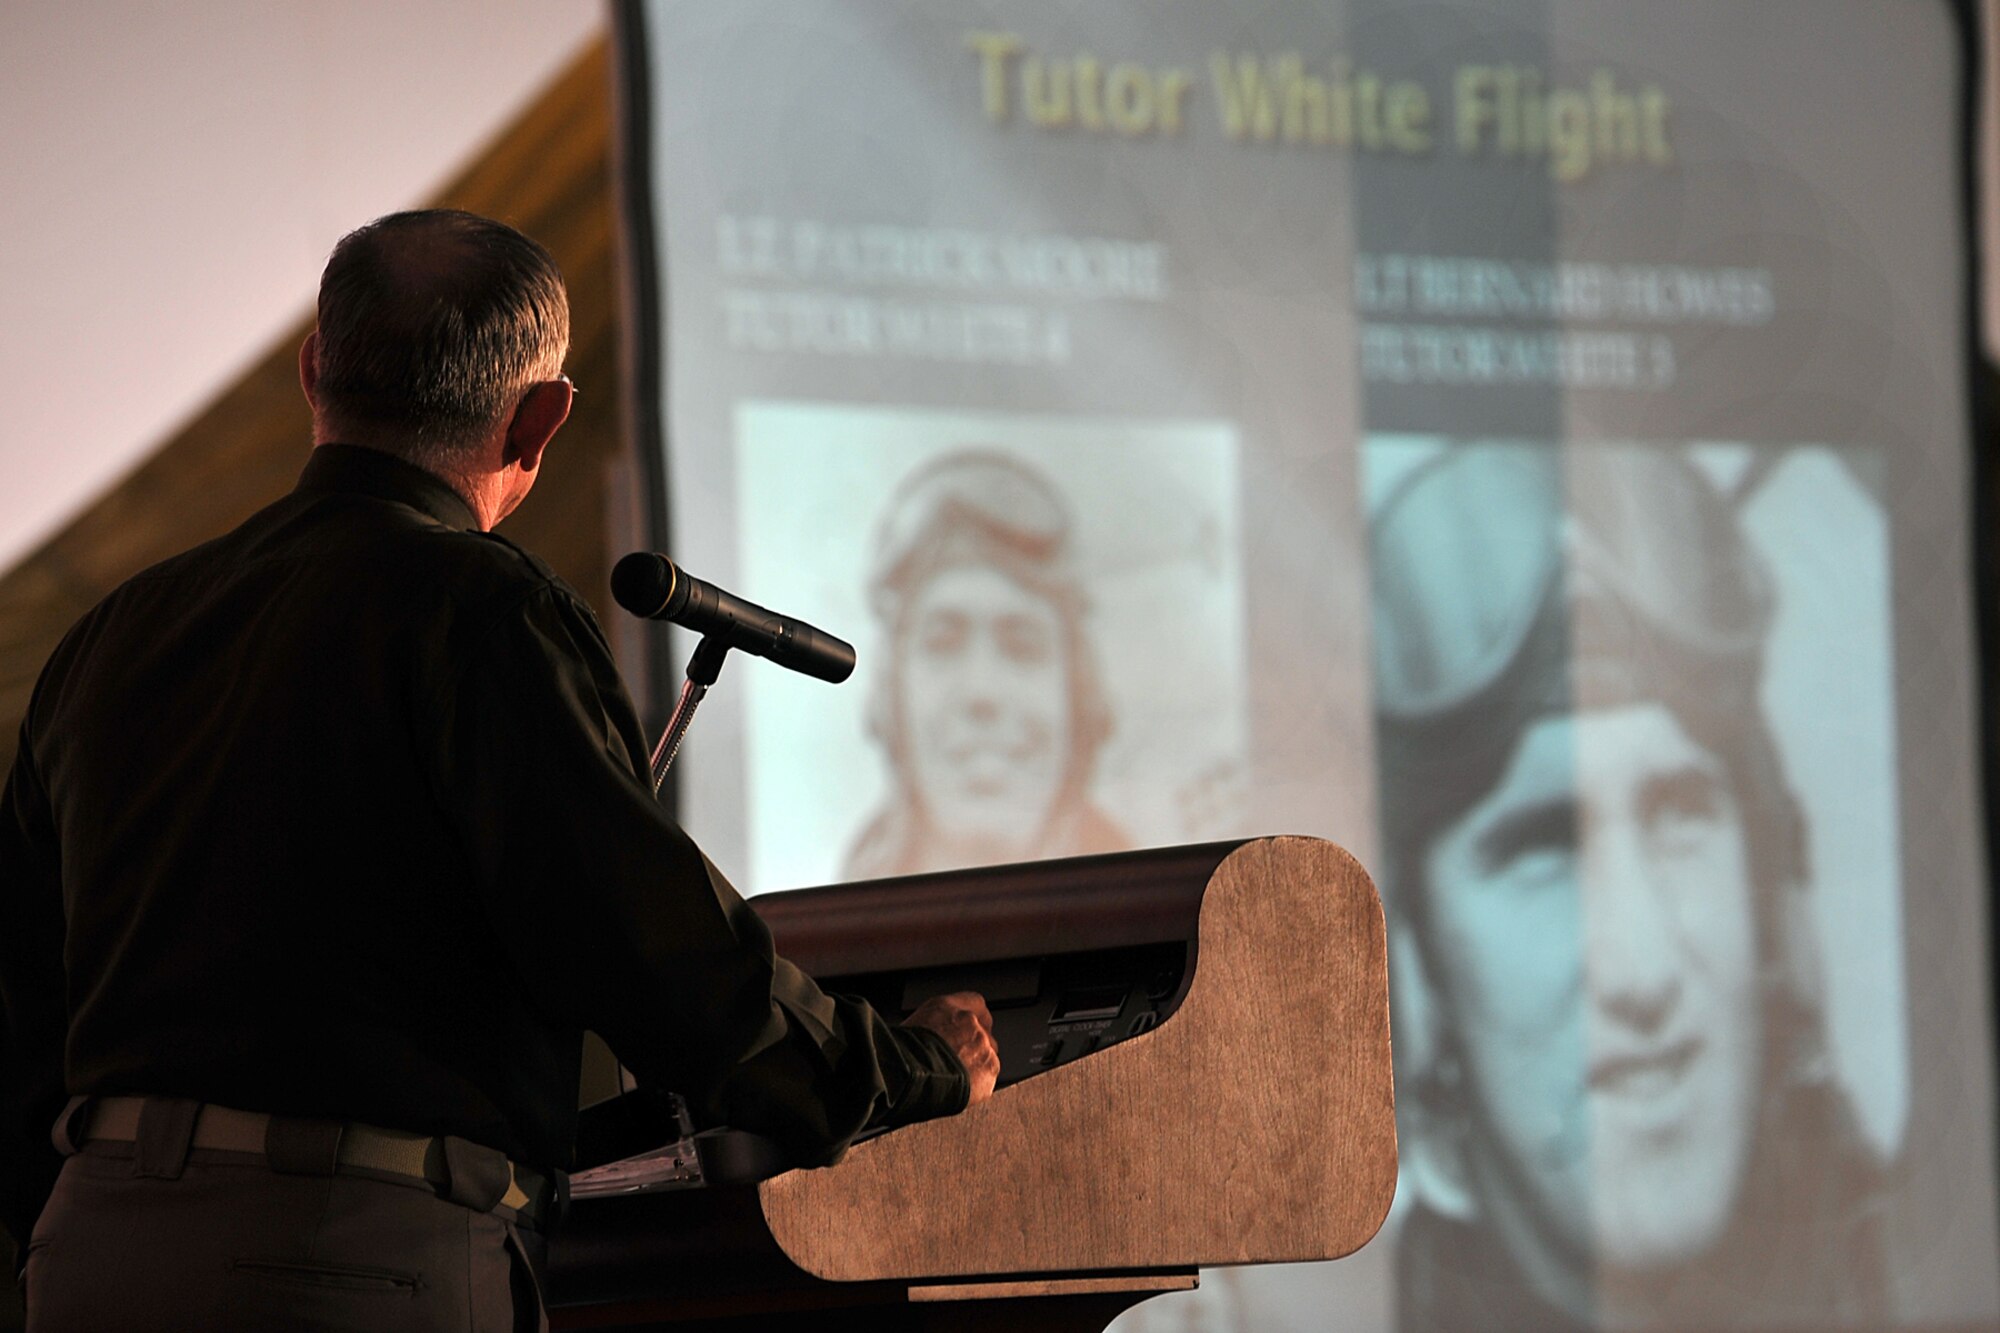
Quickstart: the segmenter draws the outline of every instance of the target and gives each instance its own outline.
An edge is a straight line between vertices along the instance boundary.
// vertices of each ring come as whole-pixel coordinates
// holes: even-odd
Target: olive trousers
[[[139,1171],[131,1143],[92,1141],[68,1159],[26,1251],[25,1288],[28,1333],[429,1333],[537,1333],[548,1329],[535,1275],[544,1248],[540,1236],[510,1220],[442,1199],[427,1185],[348,1175],[291,1175],[274,1172],[259,1154],[187,1149],[177,1172]]]

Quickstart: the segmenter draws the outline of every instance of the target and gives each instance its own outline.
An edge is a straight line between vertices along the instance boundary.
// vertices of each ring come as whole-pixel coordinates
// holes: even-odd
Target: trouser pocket
[[[380,1292],[390,1294],[414,1295],[422,1285],[421,1275],[383,1269],[279,1260],[238,1259],[232,1266],[238,1276],[276,1283],[359,1292]]]

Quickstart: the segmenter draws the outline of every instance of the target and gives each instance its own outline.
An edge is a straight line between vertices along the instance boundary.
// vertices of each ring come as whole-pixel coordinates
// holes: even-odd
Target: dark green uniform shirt
[[[56,1168],[46,1135],[67,1094],[167,1094],[249,1109],[462,1135],[531,1165],[565,1165],[571,1156],[582,1028],[596,1029],[642,1080],[684,1092],[707,1119],[767,1133],[804,1161],[827,1161],[860,1129],[954,1112],[967,1101],[966,1074],[940,1037],[887,1023],[863,1002],[829,996],[774,953],[765,927],[651,796],[642,730],[590,609],[539,561],[476,526],[462,498],[429,474],[380,452],[332,444],[315,450],[296,490],[231,533],[136,576],[85,617],[61,643],[36,687],[0,812],[0,1216],[24,1241]]]

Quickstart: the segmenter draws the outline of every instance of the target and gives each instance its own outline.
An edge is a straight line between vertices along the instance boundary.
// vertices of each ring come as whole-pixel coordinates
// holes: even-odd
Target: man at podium
[[[541,1317],[532,1269],[571,1154],[583,1029],[598,1030],[637,1075],[687,1094],[706,1116],[774,1137],[800,1162],[828,1161],[861,1129],[948,1114],[992,1090],[998,1062],[978,997],[944,997],[895,1027],[862,1002],[828,996],[774,952],[764,926],[653,799],[640,724],[590,609],[543,564],[490,531],[526,497],[570,405],[567,292],[546,250],[498,222],[442,210],[388,216],[343,238],[328,263],[300,365],[315,445],[296,489],[227,535],[148,570],[113,592],[63,640],[38,683],[0,809],[0,1206],[24,1249],[30,1329],[534,1328]]]

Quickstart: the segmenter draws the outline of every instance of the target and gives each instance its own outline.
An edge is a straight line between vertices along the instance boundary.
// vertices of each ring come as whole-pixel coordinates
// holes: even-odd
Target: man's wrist
[[[894,1029],[905,1055],[910,1080],[890,1111],[892,1123],[903,1124],[957,1114],[969,1104],[972,1080],[948,1039],[926,1027],[900,1026]]]

